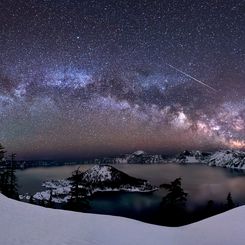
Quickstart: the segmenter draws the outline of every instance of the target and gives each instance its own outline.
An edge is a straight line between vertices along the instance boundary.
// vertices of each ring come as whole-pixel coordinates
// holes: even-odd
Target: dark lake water
[[[240,205],[245,203],[245,173],[242,171],[238,171],[196,164],[188,165],[181,165],[172,163],[170,164],[138,165],[135,164],[131,165],[122,164],[114,165],[116,168],[134,177],[145,179],[149,180],[152,184],[157,185],[170,182],[181,176],[184,190],[188,193],[187,210],[193,210],[198,206],[206,203],[211,199],[218,203],[225,203],[228,192],[231,192],[234,202]],[[99,193],[93,196],[90,202],[91,207],[89,212],[124,216],[148,222],[154,223],[153,218],[157,215],[157,211],[162,198],[167,193],[161,189],[152,193],[119,193],[115,192],[109,193]],[[20,193],[29,193],[33,194],[38,191],[43,190],[41,186],[42,182],[51,179],[60,179],[69,177],[74,170],[78,168],[77,164],[72,166],[44,167],[32,168],[24,170],[18,170],[17,173]],[[94,165],[82,165],[80,169],[85,171]]]

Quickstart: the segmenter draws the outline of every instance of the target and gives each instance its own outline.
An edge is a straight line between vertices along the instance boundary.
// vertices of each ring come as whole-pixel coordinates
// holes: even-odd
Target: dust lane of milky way
[[[39,1],[31,0],[9,1],[3,0],[0,4],[0,31],[0,141],[10,151],[16,152],[19,158],[32,159],[54,158],[55,159],[91,157],[99,155],[117,154],[142,149],[149,152],[166,152],[173,153],[185,149],[215,150],[221,148],[229,148],[244,149],[245,92],[245,55],[245,1],[228,1],[216,2],[209,0],[191,1],[148,1],[144,0],[124,1],[53,0]],[[215,93],[166,65],[166,60],[180,70],[219,91]]]

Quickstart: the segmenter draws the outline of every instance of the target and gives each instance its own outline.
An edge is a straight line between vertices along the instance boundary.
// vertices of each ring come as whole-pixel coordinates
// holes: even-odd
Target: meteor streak
[[[216,89],[201,81],[186,73],[175,67],[171,65],[166,63],[167,65],[175,70],[188,77],[202,85],[216,92],[218,92],[218,90],[216,90]]]

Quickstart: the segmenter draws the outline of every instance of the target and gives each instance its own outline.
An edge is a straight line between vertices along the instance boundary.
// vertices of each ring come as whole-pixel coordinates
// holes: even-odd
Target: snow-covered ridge
[[[216,152],[209,157],[205,162],[210,166],[215,166],[240,169],[245,169],[245,152],[241,151],[229,150],[223,150],[225,151],[220,151]]]
[[[100,159],[96,159],[89,163],[104,164],[155,164],[176,162],[179,163],[201,163],[206,164],[210,166],[216,166],[234,168],[241,169],[245,169],[244,162],[244,158],[245,152],[237,150],[222,150],[215,152],[191,151],[187,150],[179,154],[173,158],[165,155],[159,154],[149,154],[141,150],[139,150],[130,154],[126,154],[122,156],[105,158]]]
[[[245,229],[244,223],[245,217],[245,206],[239,207],[222,214],[207,219],[190,225],[174,228],[158,226],[144,223],[126,218],[102,215],[90,214],[44,208],[39,206],[24,203],[9,199],[0,194],[0,244],[9,245],[45,245],[53,244],[66,245],[70,244],[75,245],[133,245],[137,244],[144,245],[160,245],[164,244],[171,245],[214,245],[219,244],[226,245],[230,244],[235,245],[243,245]]]
[[[245,169],[245,152],[237,150],[223,150],[212,153],[196,151],[185,151],[176,157],[176,161],[180,163],[202,163],[206,164],[210,166],[215,166],[240,169]]]
[[[159,154],[149,154],[141,150],[136,151],[136,152],[118,157],[105,158],[101,159],[95,159],[95,164],[147,164],[168,163],[172,162],[183,163],[201,163],[206,164],[210,166],[216,166],[234,168],[241,169],[245,169],[244,163],[245,161],[244,159],[245,153],[244,151],[234,150],[222,150],[215,152],[190,151],[185,151],[179,154],[173,158],[167,158],[166,156]]]
[[[98,159],[94,159],[90,161],[86,162],[88,163],[97,164],[151,164],[162,163],[166,161],[165,157],[163,155],[159,154],[149,154],[141,150],[138,150],[134,152],[129,154],[125,154],[120,156],[110,157],[106,157]]]
[[[181,153],[174,159],[173,160],[179,163],[200,163],[207,159],[211,154],[212,153],[197,151],[187,151],[187,150]]]

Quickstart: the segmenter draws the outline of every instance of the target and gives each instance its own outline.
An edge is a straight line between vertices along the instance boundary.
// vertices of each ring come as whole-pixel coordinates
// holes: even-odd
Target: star
[[[34,6],[32,1],[4,1],[0,15],[1,22],[0,49],[0,143],[23,159],[37,158],[76,159],[131,152],[139,148],[147,152],[172,153],[187,149],[213,150],[220,148],[244,149],[245,125],[244,77],[245,71],[244,57],[245,49],[244,16],[242,3],[203,1],[191,1],[187,4],[180,1],[153,1],[127,0],[118,2],[108,1],[37,1]]]

